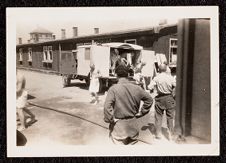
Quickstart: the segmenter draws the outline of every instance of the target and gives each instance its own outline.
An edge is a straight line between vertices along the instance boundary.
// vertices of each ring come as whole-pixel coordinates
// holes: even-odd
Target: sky
[[[167,24],[173,24],[177,23],[178,19],[177,17],[170,17],[165,14],[160,14],[157,12],[153,12],[153,9],[148,7],[137,8],[133,7],[95,7],[88,7],[84,8],[29,8],[19,9],[16,15],[17,17],[16,27],[16,31],[17,43],[20,36],[24,42],[22,43],[27,43],[27,41],[30,37],[29,33],[34,30],[38,27],[44,28],[52,32],[56,35],[56,39],[61,39],[61,29],[66,29],[66,38],[72,37],[72,27],[78,27],[78,36],[93,34],[94,32],[94,28],[99,28],[99,33],[104,33],[123,30],[134,29],[148,27],[157,26],[161,20],[167,19]]]

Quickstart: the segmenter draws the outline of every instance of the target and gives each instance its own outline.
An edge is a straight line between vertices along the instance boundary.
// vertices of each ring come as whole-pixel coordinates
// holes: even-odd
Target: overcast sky
[[[66,29],[66,37],[68,38],[72,37],[72,27],[74,26],[78,27],[78,36],[93,34],[95,30],[92,28],[98,27],[101,33],[123,30],[141,28],[146,27],[157,26],[162,19],[167,19],[168,24],[172,24],[177,23],[178,18],[173,17],[173,18],[168,17],[167,14],[160,15],[160,14],[155,12],[150,8],[145,7],[141,8],[116,7],[98,8],[89,8],[84,8],[26,8],[20,10],[16,16],[18,17],[16,24],[17,41],[18,41],[18,37],[22,37],[23,43],[26,43],[30,37],[29,33],[39,26],[48,30],[49,30],[55,34],[58,40],[61,36],[61,30],[62,28]]]

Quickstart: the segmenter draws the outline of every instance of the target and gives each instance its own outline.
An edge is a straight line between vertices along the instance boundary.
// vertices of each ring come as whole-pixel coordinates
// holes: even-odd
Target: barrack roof
[[[30,33],[30,34],[37,33],[42,33],[47,34],[45,33],[50,34],[54,33],[50,31],[41,27],[37,27],[36,29],[31,32]]]

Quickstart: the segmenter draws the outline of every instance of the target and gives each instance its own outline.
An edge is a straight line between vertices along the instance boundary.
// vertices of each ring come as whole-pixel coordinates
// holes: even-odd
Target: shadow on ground
[[[142,126],[141,130],[143,130],[143,131],[148,129],[150,131],[152,135],[156,135],[156,131],[155,124],[152,123],[148,123],[146,126]],[[169,139],[169,132],[167,128],[162,127],[162,134],[165,138]]]
[[[86,83],[76,82],[71,83],[69,86],[65,86],[67,87],[79,87],[81,89],[88,90],[89,88]]]
[[[29,94],[28,94],[28,98],[26,99],[31,100],[37,98],[33,96]]]

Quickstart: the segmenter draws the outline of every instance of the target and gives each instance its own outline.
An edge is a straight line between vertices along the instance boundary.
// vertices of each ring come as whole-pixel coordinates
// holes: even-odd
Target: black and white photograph
[[[93,156],[168,156],[219,155],[219,37],[218,6],[206,6],[188,7],[72,7],[6,8],[7,30],[7,157],[43,157],[72,156],[76,157]]]

